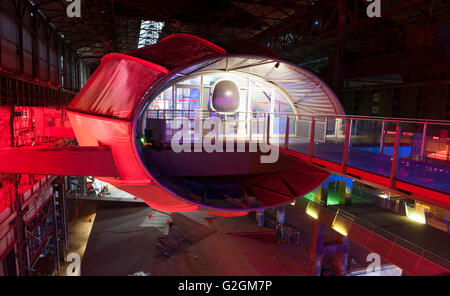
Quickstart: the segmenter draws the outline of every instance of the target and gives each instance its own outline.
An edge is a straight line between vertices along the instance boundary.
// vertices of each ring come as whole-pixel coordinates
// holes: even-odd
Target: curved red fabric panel
[[[95,115],[104,115],[116,118],[130,120],[134,108],[136,104],[155,81],[168,73],[167,69],[149,62],[125,55],[113,53],[105,56],[102,60],[101,64],[83,88],[69,106],[69,110],[87,113]]]
[[[163,66],[171,70],[184,66],[187,66],[196,62],[206,59],[227,54],[225,50],[218,46],[210,42],[198,37],[192,35],[180,33],[171,35],[161,40],[157,43],[146,47],[128,52],[127,55],[137,57]]]
[[[104,117],[85,114],[72,111],[68,111],[68,115],[78,142],[80,146],[109,146],[111,150],[114,161],[120,176],[120,180],[116,180],[106,181],[115,184],[115,181],[149,184],[151,180],[149,176],[134,153],[133,145],[130,134],[131,128],[131,122],[123,120],[113,119]]]

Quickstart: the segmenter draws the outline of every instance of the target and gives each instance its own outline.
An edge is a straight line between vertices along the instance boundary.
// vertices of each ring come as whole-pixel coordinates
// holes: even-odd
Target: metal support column
[[[382,128],[381,132],[380,139],[379,154],[384,154],[384,148],[385,132],[385,121],[383,121],[382,124]]]
[[[285,206],[283,205],[281,206],[279,206],[276,210],[276,219],[278,224],[285,224]]]
[[[335,254],[334,267],[334,275],[337,276],[344,276],[347,274],[348,262],[348,257],[349,241],[348,237],[342,236],[337,239],[337,243],[340,245],[336,248]]]
[[[425,160],[424,159],[425,152],[426,148],[426,138],[427,128],[427,124],[425,123],[423,128],[423,132],[421,145],[420,160],[421,161]]]
[[[250,118],[248,123],[249,127],[249,143],[253,142],[252,141],[252,119],[253,119],[251,114],[250,113]]]
[[[321,261],[323,256],[320,254],[319,249],[323,244],[323,235],[324,225],[317,220],[313,220],[312,225],[311,239],[310,244],[309,255],[310,275],[316,276],[320,276],[321,270]]]
[[[322,259],[334,253],[334,261],[332,264],[334,275],[344,275],[347,273],[349,241],[348,238],[341,235],[334,241],[325,242],[325,225],[318,220],[314,219],[312,223],[311,241],[310,245],[309,254],[310,274],[314,276],[320,276],[322,271]]]
[[[31,34],[32,38],[31,37],[32,49],[32,68],[33,78],[35,79],[39,79],[40,73],[40,67],[39,63],[40,59],[39,52],[39,30],[40,24],[39,19],[39,15],[37,7],[31,7],[32,14],[31,19],[32,25],[31,23],[32,30]],[[64,75],[64,80],[66,77],[65,72],[62,74]],[[64,71],[65,71],[65,67],[64,66]]]
[[[14,173],[14,196],[15,200],[16,220],[16,233],[18,244],[17,252],[18,272],[19,276],[27,275],[27,264],[25,248],[26,247],[25,236],[25,226],[23,220],[22,204],[21,197],[19,194],[19,185],[20,175]],[[15,147],[15,133],[14,129],[15,113],[15,106],[11,104],[10,109],[10,132],[11,136],[10,143],[11,147]]]
[[[309,160],[310,164],[312,162],[312,158],[314,153],[314,149],[315,131],[315,119],[313,116],[311,123],[310,137],[309,154]]]
[[[285,155],[287,155],[287,153],[289,146],[289,135],[290,119],[288,115],[286,119],[285,137],[284,150],[285,148]]]
[[[390,180],[390,184],[392,188],[395,186],[395,181],[397,173],[398,166],[399,152],[400,143],[401,137],[401,128],[399,123],[397,123],[396,130],[395,140],[394,145],[393,157],[391,167]]]
[[[344,62],[345,38],[345,34],[346,14],[345,9],[346,1],[342,0],[338,0],[337,7],[337,14],[338,12],[337,21],[337,32],[336,45],[334,53],[334,59],[332,59],[334,62],[332,66],[332,79],[331,83],[332,87],[337,88],[344,88],[344,73],[342,73],[343,66]]]
[[[351,131],[353,120],[347,120],[349,119],[346,120],[345,133],[344,150],[343,154],[342,165],[342,173],[345,174],[346,172],[348,158],[348,154],[350,149],[351,143]]]
[[[258,225],[259,226],[263,227],[264,225],[264,210],[259,210],[256,212],[256,216]]]
[[[19,21],[17,24],[18,41],[17,48],[17,54],[19,58],[19,67],[18,72],[22,74],[24,73],[24,52],[23,31],[23,22],[25,10],[25,4],[20,1],[17,3],[16,10],[16,16]]]
[[[58,224],[60,219],[61,219],[60,215],[58,215],[57,204],[56,196],[54,193],[52,201],[53,205],[54,225],[53,233],[54,245],[55,266],[55,271],[57,275],[59,275],[60,265],[60,258],[59,237],[59,231]]]

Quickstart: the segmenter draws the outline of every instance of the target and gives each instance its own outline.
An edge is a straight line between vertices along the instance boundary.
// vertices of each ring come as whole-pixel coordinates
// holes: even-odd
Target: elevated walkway
[[[383,118],[318,116],[303,119],[301,124],[309,130],[301,137],[286,132],[280,144],[283,153],[301,161],[306,162],[335,174],[342,175],[370,185],[393,191],[407,197],[435,204],[446,209],[450,209],[450,122],[427,121]]]
[[[195,111],[178,111],[160,110],[158,111],[147,111],[146,117],[151,123],[146,125],[152,129],[154,142],[164,149],[170,149],[172,138],[182,129],[175,129],[181,124],[174,124],[175,120],[183,118],[184,122],[189,124],[188,132],[184,129],[183,141],[187,140],[194,145],[204,139],[207,134],[211,135],[212,131],[197,128],[203,126],[208,118],[217,119],[216,138],[226,141],[231,139],[236,142],[262,142],[271,144],[272,148],[277,147],[283,155],[331,173],[341,175],[415,199],[431,203],[450,210],[450,121],[440,121],[349,116],[323,115],[301,115],[257,112],[226,115],[213,112]],[[235,125],[230,128],[228,121],[234,121]]]
[[[287,114],[248,113],[222,116],[215,114],[197,114],[190,112],[172,113],[159,112],[150,115],[150,119],[161,119],[165,123],[160,125],[160,149],[170,149],[172,137],[179,131],[172,129],[171,121],[175,118],[186,118],[190,123],[191,128],[183,139],[193,143],[199,142],[209,131],[198,132],[197,126],[204,123],[208,115],[219,116],[219,127],[216,135],[217,139],[249,142],[254,141],[269,143],[281,152],[280,157],[288,157],[295,160],[297,164],[311,165],[320,171],[341,175],[415,199],[431,203],[450,210],[450,122],[381,118],[356,117],[348,116],[302,116]],[[429,226],[425,225],[427,230],[413,228],[407,230],[411,223],[403,221],[398,229],[393,230],[396,234],[384,229],[386,225],[377,226],[376,221],[368,222],[358,216],[365,216],[366,211],[356,211],[348,213],[341,208],[324,206],[318,218],[321,222],[331,227],[335,218],[343,219],[347,225],[348,237],[358,244],[369,249],[413,275],[429,275],[448,274],[450,270],[448,255],[445,250],[448,243],[447,234],[431,228],[431,235],[427,236]],[[258,200],[275,197],[289,200],[295,192],[295,188],[302,179],[296,174],[284,174],[277,179],[276,193],[269,182],[258,182],[257,186],[244,186],[247,192]],[[395,219],[402,219],[402,216],[384,212],[379,215],[396,224]],[[238,121],[238,127],[231,131],[226,129],[226,123],[229,119]],[[419,231],[412,235],[408,235],[412,231]]]

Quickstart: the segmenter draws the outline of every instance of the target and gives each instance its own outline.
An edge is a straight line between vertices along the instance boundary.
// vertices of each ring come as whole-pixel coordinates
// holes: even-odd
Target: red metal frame
[[[355,168],[351,167],[347,167],[345,172],[342,171],[342,165],[315,157],[312,157],[311,164],[316,167],[327,171],[334,174],[341,175],[351,178],[356,179],[361,182],[374,186],[381,187],[387,190],[393,191],[402,195],[408,195],[410,198],[419,200],[425,202],[430,202],[447,209],[450,210],[450,199],[447,194],[437,191],[425,188],[398,180],[396,180],[392,188],[391,178],[378,175]],[[286,151],[282,148],[280,149],[282,153],[286,153],[291,157],[303,162],[307,162],[309,159],[307,155],[291,150]]]
[[[360,245],[372,251],[377,253],[383,258],[401,268],[412,275],[424,275],[428,276],[435,275],[446,275],[450,274],[450,270],[424,257],[423,249],[410,243],[412,250],[399,245],[401,238],[395,237],[391,234],[387,237],[375,231],[375,226],[371,229],[366,225],[361,225],[356,221],[350,220],[344,216],[340,217],[347,220],[348,238]],[[328,207],[322,207],[318,203],[317,206],[321,207],[318,217],[318,221],[330,227],[335,216],[340,214]],[[382,232],[382,229],[378,229]],[[417,251],[416,253],[412,249]],[[434,257],[439,258],[434,255]]]
[[[423,124],[425,131],[427,125],[433,124],[443,126],[450,126],[450,121],[428,120],[422,120],[399,118],[401,119],[357,116],[321,115],[305,115],[279,114],[280,116],[285,115],[287,119],[291,116],[296,116],[302,118],[310,118],[311,124],[309,151],[308,155],[287,149],[288,145],[283,148],[279,148],[282,153],[292,156],[301,161],[306,162],[332,173],[349,177],[374,186],[378,186],[390,191],[394,191],[402,195],[406,195],[412,198],[426,202],[430,202],[442,207],[450,210],[450,196],[440,191],[426,188],[406,182],[398,180],[396,177],[399,155],[399,151],[401,135],[401,123],[408,123]],[[386,177],[375,174],[356,168],[348,167],[347,163],[348,151],[351,141],[351,128],[353,120],[359,120],[383,122],[383,129],[386,122],[394,122],[396,125],[394,148],[390,177]],[[314,146],[315,122],[318,118],[329,119],[327,118],[341,119],[346,121],[343,159],[341,163],[337,163],[314,157]],[[289,133],[285,133],[285,137],[289,137]],[[285,138],[285,144],[290,139]],[[384,134],[381,140],[384,141]]]

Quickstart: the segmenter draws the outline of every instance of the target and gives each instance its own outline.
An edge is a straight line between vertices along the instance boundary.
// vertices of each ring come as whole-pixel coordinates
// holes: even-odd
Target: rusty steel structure
[[[328,85],[340,108],[337,114],[313,114],[305,119],[302,114],[275,115],[271,109],[259,117],[268,122],[265,132],[267,142],[271,135],[269,130],[274,120],[280,121],[287,134],[281,133],[280,150],[285,158],[309,165],[316,174],[339,174],[412,200],[433,203],[443,209],[449,207],[447,188],[428,188],[431,179],[422,180],[425,175],[415,176],[419,183],[412,182],[405,176],[411,172],[404,167],[425,161],[424,172],[437,164],[442,167],[440,178],[448,173],[450,100],[450,0],[380,0],[380,17],[370,17],[367,9],[377,1],[361,0],[194,0],[145,1],[131,0],[80,0],[80,16],[71,17],[68,13],[70,0],[0,0],[0,148],[22,149],[3,166],[15,167],[16,163],[29,161],[46,151],[47,156],[33,162],[35,170],[49,159],[64,161],[71,159],[70,166],[50,165],[52,173],[69,175],[74,172],[78,177],[34,176],[29,171],[12,174],[0,173],[0,274],[35,275],[50,262],[52,272],[58,273],[68,247],[68,218],[66,197],[84,198],[86,192],[85,168],[90,167],[90,175],[105,176],[132,189],[143,184],[133,184],[135,170],[130,169],[130,179],[119,180],[112,159],[111,149],[102,138],[93,150],[90,142],[78,143],[67,116],[90,117],[83,108],[67,108],[95,71],[101,68],[102,60],[127,56],[145,60],[148,52],[138,50],[144,46],[156,43],[176,33],[195,35],[214,44],[233,59],[239,56],[269,58],[276,70],[285,61],[310,71],[319,81],[295,102],[297,107],[304,103],[303,99],[318,87]],[[343,217],[353,226],[347,237],[398,265],[405,264],[404,256],[415,258],[403,269],[412,275],[441,274],[449,269],[448,261],[371,225],[357,217],[344,216],[343,211],[329,207],[321,201],[313,234],[320,245],[321,226],[332,227],[334,217]],[[281,178],[287,190],[284,194],[263,186],[245,185],[241,200],[222,193],[221,198],[246,215],[247,198],[252,190],[263,198],[272,197],[277,204],[295,199],[295,179],[288,182]],[[384,156],[391,169],[384,175],[364,167],[352,166],[355,159],[352,140],[379,145],[379,157]],[[190,202],[186,210],[198,208],[199,200],[216,195],[212,190],[192,193],[193,184],[173,184],[161,177],[176,193]],[[343,147],[336,153],[338,161],[320,156],[320,143],[314,142],[324,130],[324,139],[331,139],[328,127],[334,123],[335,142]],[[170,71],[177,72],[180,64],[188,70],[196,64],[189,60],[179,63],[161,54],[148,57],[148,62],[158,64],[158,59]],[[302,124],[309,127],[305,145],[296,147],[294,129]],[[406,160],[399,155],[402,144],[417,147],[414,159]],[[87,126],[78,126],[78,134],[97,131],[98,138],[109,133],[95,130],[96,122]],[[316,262],[326,248],[320,246],[310,254]],[[145,143],[146,132],[133,139],[135,147]],[[168,120],[162,107],[154,117],[146,119]],[[392,157],[383,152],[387,143],[392,146]],[[203,75],[197,88],[204,97]],[[269,80],[274,70],[269,70],[260,78]],[[327,185],[323,185],[318,195],[327,195]],[[214,67],[206,62],[198,71]],[[174,103],[178,89],[174,87],[172,98]],[[448,215],[444,229],[450,232]],[[292,94],[301,88],[292,86]],[[112,167],[97,165],[109,162]],[[230,70],[227,58],[224,68]],[[0,156],[4,158],[7,153],[4,149]],[[380,242],[389,248],[379,248]],[[136,190],[133,195],[145,194]],[[369,132],[376,129],[376,137]],[[284,81],[287,86],[293,81]]]

